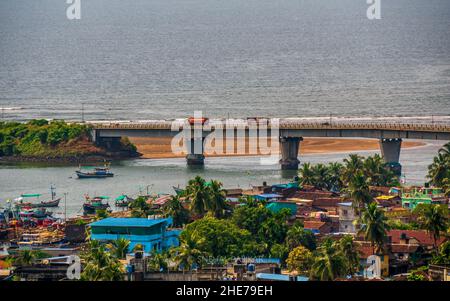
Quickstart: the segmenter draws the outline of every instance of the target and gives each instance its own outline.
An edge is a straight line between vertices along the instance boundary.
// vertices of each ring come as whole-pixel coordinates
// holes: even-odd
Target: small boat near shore
[[[115,206],[118,207],[124,208],[128,207],[128,205],[135,200],[131,198],[126,195],[121,195],[115,199]]]
[[[75,171],[79,179],[96,178],[102,178],[113,177],[114,175],[110,170],[109,166],[104,165],[106,166],[102,167],[91,167],[84,166],[86,167],[79,166],[79,170]],[[84,171],[81,169],[91,169],[93,168],[93,170],[89,171]]]
[[[42,194],[22,194],[18,199],[17,197],[15,205],[20,208],[39,208],[54,207],[58,207],[61,200],[61,198],[56,198],[55,189],[52,185],[51,188],[51,200],[47,201],[41,201],[36,203],[32,202],[24,202],[24,199],[31,198],[35,198],[38,200],[41,195]]]
[[[105,210],[109,208],[110,206],[107,202],[105,203],[102,201],[110,199],[106,196],[100,196],[92,198],[92,199],[87,196],[86,195],[86,200],[84,204],[83,205],[83,211],[85,215],[88,214],[95,214],[97,210]]]

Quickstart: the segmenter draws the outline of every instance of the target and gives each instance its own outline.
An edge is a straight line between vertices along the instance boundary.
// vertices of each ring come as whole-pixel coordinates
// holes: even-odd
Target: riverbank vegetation
[[[114,156],[114,154],[110,154],[105,149],[94,144],[91,140],[89,135],[90,127],[85,124],[67,123],[61,120],[48,121],[43,119],[38,120],[32,120],[26,123],[12,122],[0,122],[0,156],[3,159],[7,158],[13,161],[45,161],[54,159],[67,160],[74,160],[96,156],[104,158]],[[127,153],[131,155],[136,153],[136,147],[130,143],[127,139],[122,139],[121,144],[122,157]]]

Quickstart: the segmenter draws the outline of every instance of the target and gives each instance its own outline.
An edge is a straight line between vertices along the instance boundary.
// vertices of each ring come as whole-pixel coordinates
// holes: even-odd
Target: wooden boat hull
[[[61,199],[59,197],[58,199],[50,201],[45,201],[38,203],[18,203],[16,204],[20,207],[39,208],[58,207]]]
[[[110,207],[109,204],[103,204],[95,206],[94,206],[90,204],[83,204],[83,210],[85,214],[95,214],[96,212],[96,210],[105,210]]]
[[[76,171],[76,173],[79,179],[96,178],[104,178],[113,177],[114,175],[113,173],[97,174],[84,173],[79,171]]]

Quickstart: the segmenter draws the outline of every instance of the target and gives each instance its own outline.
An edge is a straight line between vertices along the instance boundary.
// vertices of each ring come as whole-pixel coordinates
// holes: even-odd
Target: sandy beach
[[[318,154],[322,153],[349,152],[375,150],[379,150],[378,139],[350,139],[328,138],[306,138],[301,142],[300,151],[301,154]],[[139,152],[143,154],[142,158],[167,158],[182,157],[185,155],[183,154],[174,155],[171,150],[171,138],[167,137],[162,137],[160,138],[130,138],[130,141],[136,145]],[[248,147],[238,149],[235,142],[234,154],[223,154],[219,156],[256,155],[251,153],[249,155]],[[402,148],[416,147],[425,145],[425,142],[413,141],[402,141]],[[204,154],[207,156],[213,157],[218,155],[212,155]],[[224,146],[226,149],[227,142],[225,139]],[[246,141],[246,145],[248,145],[248,141]]]

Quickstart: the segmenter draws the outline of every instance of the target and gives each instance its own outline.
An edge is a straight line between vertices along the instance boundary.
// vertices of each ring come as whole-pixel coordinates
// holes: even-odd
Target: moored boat
[[[86,201],[83,205],[83,208],[84,214],[95,214],[97,210],[105,210],[109,208],[111,206],[106,202],[107,203],[102,202],[110,198],[106,196],[101,196],[92,198],[92,199],[87,196],[86,197]]]
[[[121,195],[115,199],[115,206],[118,207],[128,207],[128,206],[134,199],[131,198],[126,195]]]
[[[75,171],[79,179],[94,178],[102,178],[113,177],[114,175],[110,170],[108,166],[105,165],[104,167],[94,167],[92,171],[82,171],[83,167],[84,169],[88,169],[91,167],[84,167],[80,166],[79,170]]]

